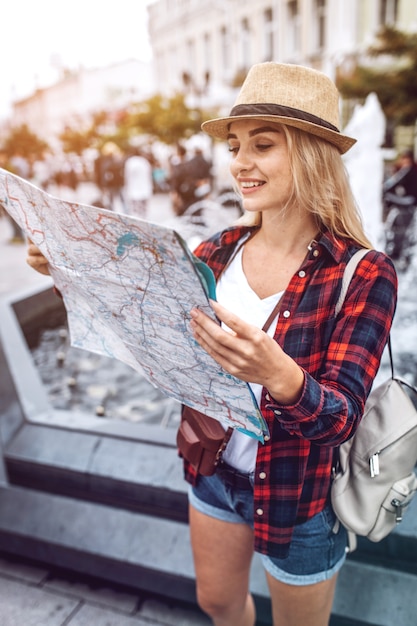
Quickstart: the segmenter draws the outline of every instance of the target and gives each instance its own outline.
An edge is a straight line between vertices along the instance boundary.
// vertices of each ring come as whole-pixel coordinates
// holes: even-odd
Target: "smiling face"
[[[232,154],[232,161],[230,167],[230,171],[236,182],[242,198],[244,209],[248,211],[263,211],[284,208],[289,200],[292,188],[292,176],[289,163],[287,142],[285,134],[281,126],[260,120],[238,120],[230,125],[228,137],[229,150]]]

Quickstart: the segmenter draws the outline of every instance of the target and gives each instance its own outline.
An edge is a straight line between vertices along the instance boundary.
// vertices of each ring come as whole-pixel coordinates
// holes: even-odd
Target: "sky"
[[[59,75],[59,67],[71,69],[100,67],[132,58],[147,61],[152,58],[147,29],[147,7],[155,0],[71,0],[67,2],[60,0],[3,0],[1,10],[0,61],[0,117],[6,116],[10,111],[11,100],[22,98],[30,94],[37,88],[45,87],[55,82]]]

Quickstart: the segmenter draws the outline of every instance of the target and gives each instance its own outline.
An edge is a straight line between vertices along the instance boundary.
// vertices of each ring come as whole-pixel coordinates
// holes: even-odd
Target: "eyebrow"
[[[249,136],[252,137],[258,134],[266,132],[272,132],[279,133],[281,129],[274,127],[268,126],[264,126],[262,127],[256,128],[250,131],[249,132]],[[237,138],[237,135],[232,133],[227,134],[227,139],[236,138]]]

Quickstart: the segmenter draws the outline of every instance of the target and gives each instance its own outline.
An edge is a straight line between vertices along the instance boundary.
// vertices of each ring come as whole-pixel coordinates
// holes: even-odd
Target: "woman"
[[[254,604],[249,591],[249,573],[254,550],[262,556],[271,596],[274,626],[325,626],[329,621],[338,571],[344,562],[347,545],[346,531],[337,523],[329,498],[334,449],[354,434],[379,365],[395,311],[397,282],[394,267],[384,253],[373,251],[364,233],[340,155],[355,143],[338,131],[338,93],[332,82],[320,72],[292,65],[265,63],[252,67],[229,117],[204,122],[203,131],[228,142],[231,155],[231,171],[242,199],[246,222],[230,228],[200,244],[195,253],[211,267],[217,279],[217,302],[212,303],[221,327],[196,308],[191,311],[191,327],[197,341],[225,370],[250,384],[270,431],[263,445],[234,430],[216,474],[202,477],[185,461],[185,476],[191,484],[189,517],[199,604],[217,626],[253,626],[256,620]],[[358,248],[371,249],[357,267],[339,316],[334,313],[346,263]],[[29,246],[29,264],[41,271],[48,271],[37,249]],[[265,330],[261,330],[272,312],[273,320]]]
[[[227,140],[232,157],[230,168],[244,205],[247,224],[232,228],[200,245],[195,254],[211,266],[217,278],[217,301],[213,306],[223,328],[196,309],[191,312],[193,334],[200,344],[225,370],[250,384],[269,427],[270,439],[263,445],[234,430],[217,473],[211,477],[197,476],[186,462],[186,476],[193,486],[190,492],[190,522],[199,603],[217,626],[254,626],[255,610],[248,589],[249,570],[254,549],[261,554],[271,594],[274,626],[323,626],[329,622],[337,575],[346,555],[346,532],[336,521],[329,499],[333,450],[355,433],[390,330],[396,302],[396,276],[391,262],[382,252],[370,251],[358,266],[341,313],[336,319],[333,313],[346,263],[358,248],[372,248],[363,231],[341,156],[355,141],[338,132],[338,93],[329,78],[309,68],[265,62],[252,67],[229,117],[204,122],[202,129],[212,136]],[[260,330],[279,298],[280,311],[267,332]]]

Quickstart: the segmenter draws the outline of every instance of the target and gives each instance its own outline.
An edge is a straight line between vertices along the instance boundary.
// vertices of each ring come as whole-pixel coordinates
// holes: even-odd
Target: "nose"
[[[248,151],[246,151],[241,147],[232,160],[230,164],[230,169],[232,176],[236,177],[243,172],[246,172],[251,169],[252,165],[252,161]]]

